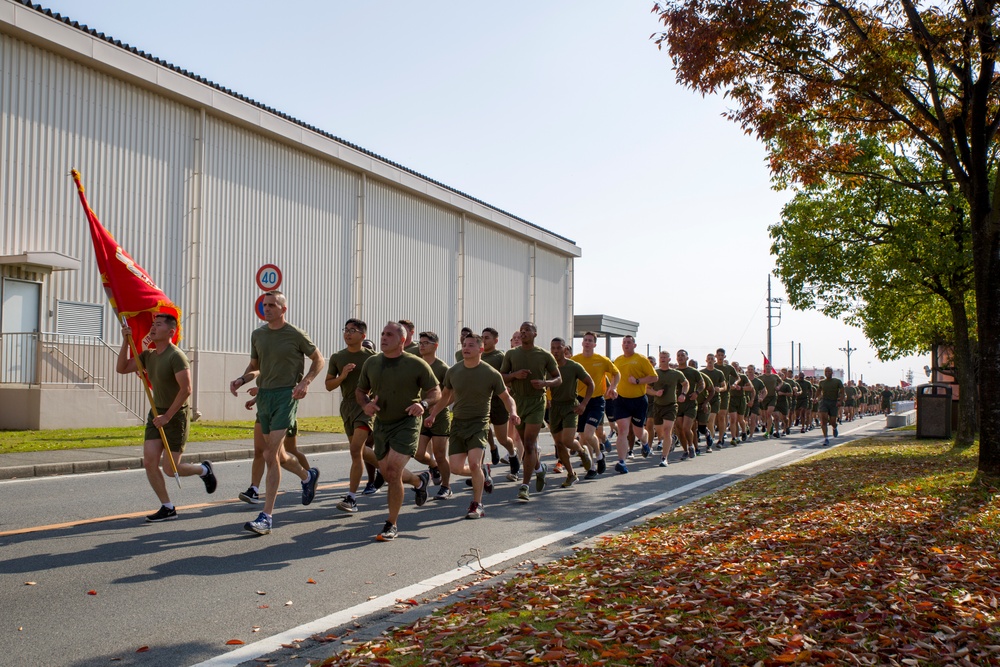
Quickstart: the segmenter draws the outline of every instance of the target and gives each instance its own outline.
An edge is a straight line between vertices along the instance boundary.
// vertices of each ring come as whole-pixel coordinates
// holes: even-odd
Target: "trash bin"
[[[917,417],[916,422],[916,438],[950,439],[952,432],[952,389],[950,385],[944,384],[925,384],[917,387],[916,398]]]

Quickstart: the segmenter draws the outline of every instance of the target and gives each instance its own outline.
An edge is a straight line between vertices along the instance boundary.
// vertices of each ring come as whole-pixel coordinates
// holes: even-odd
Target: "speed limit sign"
[[[261,290],[268,291],[277,289],[280,285],[282,281],[282,273],[278,266],[271,264],[265,264],[259,268],[256,274],[256,281],[257,285]]]

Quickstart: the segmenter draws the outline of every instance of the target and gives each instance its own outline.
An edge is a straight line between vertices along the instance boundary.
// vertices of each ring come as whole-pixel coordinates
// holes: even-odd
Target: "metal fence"
[[[120,375],[115,371],[119,349],[109,346],[101,337],[39,332],[0,334],[0,384],[53,385],[90,385],[102,391],[126,410],[140,419],[144,419],[146,400],[142,386],[133,375]]]

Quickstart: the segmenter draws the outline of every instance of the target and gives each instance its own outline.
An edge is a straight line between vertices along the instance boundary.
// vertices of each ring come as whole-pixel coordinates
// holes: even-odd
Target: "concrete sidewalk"
[[[100,448],[76,449],[27,453],[0,454],[0,479],[10,479],[142,468],[142,445]],[[188,462],[236,460],[253,458],[253,443],[252,439],[236,440],[219,440],[208,442],[192,442],[187,444],[182,461]],[[298,438],[298,448],[305,454],[349,449],[346,434],[330,433],[301,433]]]

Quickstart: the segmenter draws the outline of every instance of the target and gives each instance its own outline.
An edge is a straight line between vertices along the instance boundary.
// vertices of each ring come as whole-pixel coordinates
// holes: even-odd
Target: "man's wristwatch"
[[[426,413],[428,410],[429,405],[427,401],[426,400],[422,400],[418,402],[420,403],[419,404]]]

